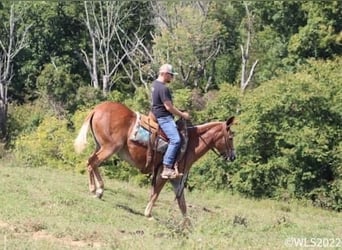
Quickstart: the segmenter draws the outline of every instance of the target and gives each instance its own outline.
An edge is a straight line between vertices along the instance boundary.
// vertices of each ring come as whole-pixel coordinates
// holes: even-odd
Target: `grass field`
[[[286,203],[269,200],[256,200],[246,199],[223,192],[217,193],[209,190],[205,192],[186,192],[186,196],[192,227],[184,228],[180,226],[182,219],[170,185],[163,190],[153,211],[154,219],[148,219],[143,216],[149,193],[149,187],[140,187],[134,184],[121,182],[105,178],[105,193],[102,201],[89,196],[86,176],[65,171],[40,168],[29,168],[4,166],[5,163],[0,163],[1,178],[0,193],[0,249],[144,249],[301,249],[342,249],[342,214],[315,208],[310,205],[297,202]]]

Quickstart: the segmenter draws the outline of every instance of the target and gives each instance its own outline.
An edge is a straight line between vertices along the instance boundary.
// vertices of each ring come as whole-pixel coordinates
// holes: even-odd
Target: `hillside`
[[[251,200],[225,193],[216,193],[209,190],[205,192],[186,192],[189,213],[193,227],[184,229],[180,227],[181,217],[170,186],[163,191],[153,211],[154,219],[148,219],[143,216],[149,192],[148,188],[105,178],[106,190],[102,201],[92,198],[88,193],[86,175],[58,170],[38,168],[8,167],[1,164],[0,207],[0,249],[165,249],[294,249],[296,244],[306,249],[310,246],[329,246],[329,249],[337,249],[342,247],[342,214],[314,208],[307,204],[278,202],[270,200]]]

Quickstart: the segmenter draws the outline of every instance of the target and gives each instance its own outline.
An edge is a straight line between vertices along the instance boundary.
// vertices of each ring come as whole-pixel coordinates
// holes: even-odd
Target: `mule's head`
[[[236,158],[236,156],[234,148],[234,144],[233,140],[234,138],[234,134],[232,130],[231,129],[231,125],[232,127],[235,118],[234,117],[230,117],[222,127],[221,135],[218,139],[215,144],[215,147],[223,158],[228,161],[234,161]]]

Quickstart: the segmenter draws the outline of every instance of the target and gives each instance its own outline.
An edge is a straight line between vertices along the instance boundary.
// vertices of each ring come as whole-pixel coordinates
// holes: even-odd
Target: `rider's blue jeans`
[[[163,160],[163,164],[170,168],[172,168],[177,156],[177,153],[181,145],[181,139],[175,122],[172,116],[168,116],[164,117],[156,118],[160,127],[163,131],[169,140],[168,148],[167,149],[164,155]]]

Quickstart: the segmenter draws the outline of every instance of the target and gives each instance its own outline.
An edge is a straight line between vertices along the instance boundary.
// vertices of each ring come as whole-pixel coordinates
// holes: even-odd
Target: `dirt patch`
[[[41,240],[50,241],[59,244],[75,248],[81,248],[86,246],[96,248],[100,248],[104,245],[100,242],[81,240],[75,240],[68,236],[62,237],[57,237],[49,233],[43,225],[39,223],[27,222],[23,224],[17,225],[12,225],[6,222],[0,220],[0,229],[4,229],[10,232],[13,237],[20,238],[28,238],[32,240]]]

